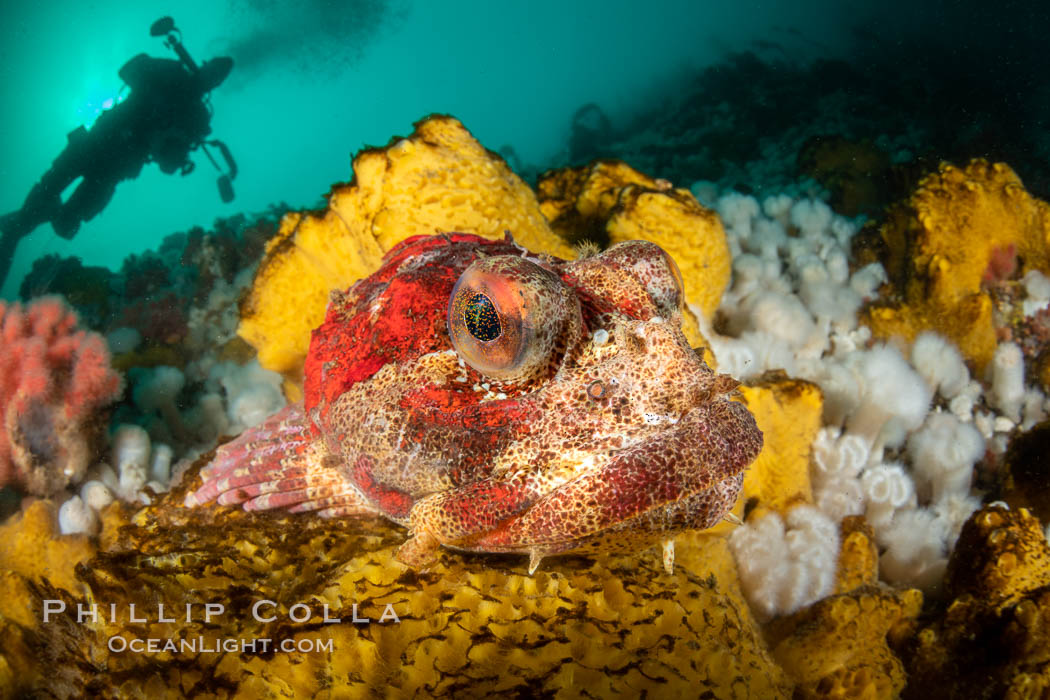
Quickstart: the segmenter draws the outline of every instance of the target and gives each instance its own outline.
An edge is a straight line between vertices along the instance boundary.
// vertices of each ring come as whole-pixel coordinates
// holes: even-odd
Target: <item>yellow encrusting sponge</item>
[[[286,376],[286,392],[292,400],[298,399],[302,368],[312,329],[321,324],[331,290],[341,290],[376,270],[385,252],[410,236],[459,231],[496,239],[510,232],[516,242],[532,251],[573,259],[572,247],[551,231],[530,188],[512,172],[500,157],[484,149],[456,119],[445,116],[433,116],[418,123],[412,136],[394,140],[387,148],[365,150],[355,158],[353,182],[334,186],[328,197],[328,208],[317,212],[292,212],[284,217],[277,235],[270,241],[249,294],[242,303],[239,335],[258,350],[259,364]]]

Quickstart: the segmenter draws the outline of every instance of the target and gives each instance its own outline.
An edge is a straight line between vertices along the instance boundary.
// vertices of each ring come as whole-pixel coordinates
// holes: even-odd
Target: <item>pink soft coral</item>
[[[98,410],[120,395],[123,385],[121,376],[111,368],[109,351],[102,337],[96,333],[77,329],[77,317],[60,297],[46,297],[34,301],[26,308],[0,300],[0,485],[12,483],[35,495],[50,495],[81,479],[93,456],[93,446],[103,425]]]

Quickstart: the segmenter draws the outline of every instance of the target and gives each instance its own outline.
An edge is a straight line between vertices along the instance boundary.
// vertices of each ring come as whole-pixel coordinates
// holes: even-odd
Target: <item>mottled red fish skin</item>
[[[757,456],[762,442],[756,439],[753,420],[743,405],[733,402],[712,403],[700,419],[690,420],[688,428],[667,437],[658,450],[640,446],[626,451],[598,478],[582,478],[549,494],[530,509],[505,521],[476,540],[474,545],[487,551],[520,551],[530,544],[553,553],[567,547],[579,550],[589,536],[647,517],[699,528],[709,527],[717,523],[734,502],[742,481],[742,468]]]
[[[589,285],[597,281],[596,275],[588,275],[588,268],[577,268],[565,271],[561,276],[563,281],[574,289],[581,303],[585,324],[588,329],[601,326],[601,315],[614,312],[618,312],[635,319],[647,319],[651,313],[651,305],[638,294],[624,294],[617,297],[609,296],[607,290],[603,290],[600,286],[593,288]]]
[[[389,517],[396,519],[407,518],[414,501],[411,495],[382,483],[375,478],[373,460],[367,456],[361,455],[348,472],[348,476],[352,479],[357,487],[369,500],[373,504]]]
[[[531,434],[532,427],[541,416],[541,412],[535,401],[528,399],[509,399],[481,403],[477,392],[469,391],[452,392],[434,386],[406,393],[400,405],[404,412],[406,429],[401,443],[396,449],[404,449],[413,444],[425,445],[435,437],[442,436],[455,451],[454,458],[449,460],[449,477],[452,483],[459,485],[488,475],[493,467],[492,455],[497,454],[511,444]]]
[[[353,285],[346,293],[334,293],[323,324],[313,331],[304,370],[304,399],[307,412],[320,408],[318,424],[324,424],[328,405],[354,385],[371,377],[385,365],[398,363],[450,347],[446,326],[445,313],[452,288],[462,272],[478,257],[478,250],[490,255],[520,254],[521,250],[514,245],[467,234],[449,234],[445,236],[418,236],[407,239],[389,251],[377,272]],[[406,271],[406,264],[422,260],[426,262]],[[373,306],[383,309],[381,314],[372,313]],[[477,244],[476,248],[449,243]]]

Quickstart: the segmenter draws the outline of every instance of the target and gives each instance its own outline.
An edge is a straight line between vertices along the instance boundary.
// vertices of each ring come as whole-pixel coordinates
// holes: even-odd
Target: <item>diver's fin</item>
[[[24,234],[17,227],[20,211],[16,211],[0,217],[0,287],[2,287],[12,264],[18,244]]]
[[[7,239],[15,243],[26,235],[31,232],[31,228],[26,224],[26,219],[23,215],[22,210],[15,210],[0,217],[0,233]]]
[[[186,507],[195,507],[214,500],[221,505],[241,504],[246,511],[285,508],[292,512],[317,511],[323,518],[375,512],[361,497],[348,479],[336,468],[324,447],[323,440],[312,434],[306,421],[301,403],[296,403],[276,414],[257,427],[248,429],[235,439],[219,447],[213,461],[201,470],[203,485],[184,499]]]

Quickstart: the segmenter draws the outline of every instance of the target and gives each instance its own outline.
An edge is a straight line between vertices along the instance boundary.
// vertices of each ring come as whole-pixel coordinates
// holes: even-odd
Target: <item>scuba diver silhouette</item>
[[[211,108],[207,95],[224,81],[234,64],[230,57],[216,57],[197,66],[184,47],[178,30],[170,17],[161,18],[150,27],[151,36],[166,36],[164,44],[175,51],[179,60],[154,58],[142,53],[128,60],[117,74],[131,91],[126,99],[101,114],[90,129],[80,126],[69,133],[66,147],[30,192],[20,209],[0,218],[0,287],[5,279],[19,241],[44,222],[50,222],[56,234],[68,240],[76,234],[81,223],[98,215],[109,202],[119,181],[138,177],[144,164],[154,161],[165,174],[188,175],[195,167],[188,154],[200,146],[214,166],[222,172],[206,145],[219,148],[229,171],[219,176],[219,192],[224,203],[233,200],[232,180],[238,171],[229,149],[220,140],[203,141],[210,132]],[[82,179],[66,202],[62,202],[61,195],[78,177]]]

